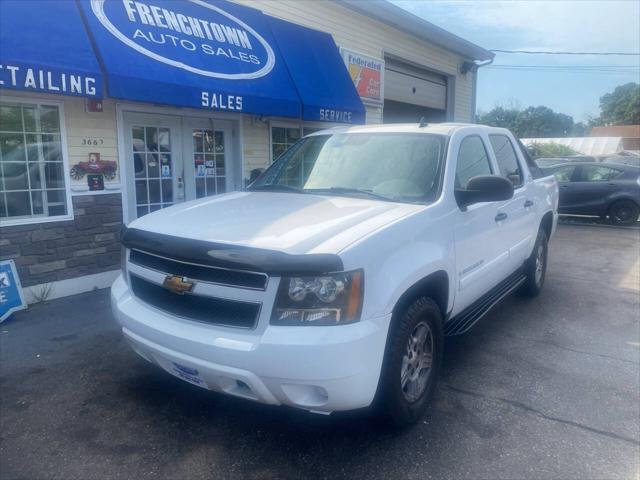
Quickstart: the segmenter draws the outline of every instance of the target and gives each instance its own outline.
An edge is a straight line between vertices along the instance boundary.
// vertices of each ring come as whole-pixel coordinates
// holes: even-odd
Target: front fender
[[[362,240],[347,251],[341,253],[346,269],[365,268],[365,297],[363,311],[363,316],[372,318],[389,315],[402,295],[411,287],[433,273],[444,270],[449,279],[447,312],[451,309],[454,297],[455,275],[455,263],[452,221],[450,213],[426,212],[403,220]]]

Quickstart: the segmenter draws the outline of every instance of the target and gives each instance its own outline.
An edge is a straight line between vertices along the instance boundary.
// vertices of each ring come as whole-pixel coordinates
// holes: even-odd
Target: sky
[[[544,1],[522,0],[499,1],[489,0],[390,0],[395,4],[428,21],[486,49],[591,52],[640,52],[640,0],[552,0]],[[633,81],[640,82],[640,56],[582,56],[506,54],[497,53],[492,66],[480,68],[478,79],[477,110],[487,112],[496,106],[525,108],[529,106],[545,105],[556,111],[571,115],[577,123],[599,115],[599,98],[619,85]],[[523,70],[503,69],[502,65],[573,67],[548,70],[534,68]]]

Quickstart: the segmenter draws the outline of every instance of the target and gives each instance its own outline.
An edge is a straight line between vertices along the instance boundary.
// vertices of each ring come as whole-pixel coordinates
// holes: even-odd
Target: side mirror
[[[512,182],[505,177],[493,175],[475,176],[469,180],[465,189],[456,189],[455,196],[459,206],[463,208],[469,205],[482,202],[490,202],[508,200],[512,198],[514,193],[514,187]]]

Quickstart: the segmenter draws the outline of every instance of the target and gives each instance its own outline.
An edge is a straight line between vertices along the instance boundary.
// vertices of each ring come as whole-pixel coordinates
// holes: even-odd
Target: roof
[[[335,0],[340,4],[352,10],[377,20],[422,39],[470,59],[484,61],[493,59],[495,54],[471,42],[449,32],[391,3],[387,0]]]
[[[406,124],[376,124],[353,126],[340,126],[315,132],[308,136],[312,136],[326,134],[353,133],[427,133],[450,136],[456,131],[465,128],[484,129],[496,132],[498,131],[502,132],[506,131],[505,129],[474,124],[460,123],[438,123],[428,124],[422,128],[419,123],[408,123]]]
[[[530,138],[521,140],[525,145],[540,143],[555,143],[560,145],[564,145],[584,155],[598,156],[601,155],[611,155],[619,152],[624,149],[621,137],[576,137],[574,138]]]
[[[601,126],[593,127],[590,134],[591,137],[613,137],[636,138],[640,138],[640,125],[618,125],[616,126]]]

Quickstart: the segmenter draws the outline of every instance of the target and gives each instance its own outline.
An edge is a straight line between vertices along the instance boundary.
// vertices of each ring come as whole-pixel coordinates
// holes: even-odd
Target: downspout
[[[472,86],[472,110],[471,115],[470,122],[474,124],[476,123],[477,95],[477,78],[478,69],[484,66],[487,66],[493,63],[495,57],[493,57],[485,62],[477,63],[474,70],[474,76]]]

